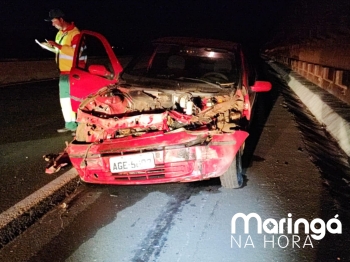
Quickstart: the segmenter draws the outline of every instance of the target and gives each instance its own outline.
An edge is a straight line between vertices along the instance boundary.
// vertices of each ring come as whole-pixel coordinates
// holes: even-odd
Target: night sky
[[[195,1],[187,0],[171,1],[167,0],[141,1],[132,0],[124,1],[62,0],[58,1],[26,0],[3,0],[0,5],[0,12],[1,48],[0,59],[7,58],[32,58],[50,56],[47,52],[41,49],[34,43],[35,38],[41,41],[45,39],[53,39],[57,31],[50,23],[43,20],[48,17],[49,10],[53,8],[59,8],[69,17],[73,20],[78,28],[96,31],[105,35],[111,44],[120,48],[115,52],[126,53],[132,53],[144,43],[161,36],[189,36],[224,39],[243,43],[258,47],[271,38],[276,28],[288,9],[287,0],[237,0]]]

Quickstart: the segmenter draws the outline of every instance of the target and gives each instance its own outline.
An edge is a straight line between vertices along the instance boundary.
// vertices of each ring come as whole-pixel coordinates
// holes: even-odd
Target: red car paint
[[[232,161],[232,159],[242,144],[248,136],[248,133],[244,131],[237,131],[231,134],[222,134],[213,135],[211,142],[207,144],[203,143],[210,133],[209,131],[196,132],[192,132],[183,131],[174,133],[157,132],[148,134],[143,137],[133,138],[123,138],[116,140],[110,140],[103,143],[95,143],[88,145],[74,143],[70,145],[68,153],[73,164],[77,170],[83,181],[92,183],[107,184],[123,184],[128,185],[173,182],[187,182],[207,179],[220,176],[227,170]],[[131,172],[112,173],[109,163],[110,157],[125,154],[136,154],[152,149],[154,153],[155,167],[151,169],[131,171]],[[190,146],[186,146],[192,142],[198,145]]]
[[[162,38],[155,41],[155,50],[149,58],[141,63],[131,62],[119,78],[122,68],[105,38],[99,34],[87,31],[82,31],[80,45],[76,52],[71,78],[75,91],[71,94],[76,103],[87,97],[79,106],[77,122],[79,122],[76,138],[69,144],[67,151],[73,164],[83,181],[90,183],[128,185],[194,181],[229,175],[237,152],[241,152],[248,133],[241,119],[250,119],[252,104],[255,92],[271,90],[271,83],[256,81],[252,87],[248,87],[248,73],[245,59],[239,45],[228,41],[188,38]],[[85,65],[77,65],[80,51],[92,49],[90,37],[99,40],[106,51],[108,63],[90,62],[88,57]],[[226,66],[225,71],[209,71],[219,67]],[[205,74],[201,77],[194,75],[200,72]],[[230,179],[236,179],[230,175]]]
[[[79,62],[79,56],[86,56],[85,53],[89,51],[89,46],[86,47],[86,44],[84,40],[84,35],[80,40],[80,44],[78,49],[77,47],[73,62],[73,66],[70,73],[70,83],[71,87],[70,89],[70,93],[72,104],[72,109],[76,112],[81,102],[89,95],[94,93],[104,86],[119,82],[118,81],[119,73],[122,72],[123,68],[114,54],[113,50],[109,44],[105,37],[98,33],[89,31],[84,31],[84,34],[88,34],[95,37],[99,39],[107,54],[110,60],[111,68],[110,67],[111,73],[105,68],[101,69],[101,65],[91,65],[89,56],[86,62],[81,64],[81,59]],[[101,77],[101,72],[105,75],[109,74],[112,76],[108,79],[104,78],[106,77]]]

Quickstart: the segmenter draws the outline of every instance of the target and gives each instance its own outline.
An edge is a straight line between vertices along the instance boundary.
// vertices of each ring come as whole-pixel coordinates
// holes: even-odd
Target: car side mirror
[[[101,65],[90,65],[88,69],[89,73],[94,74],[92,75],[97,75],[102,76],[107,78],[111,78],[112,76],[111,72],[107,70],[105,66]]]
[[[270,82],[264,81],[255,81],[255,82],[253,86],[251,86],[251,90],[254,92],[266,92],[270,91],[272,86]]]

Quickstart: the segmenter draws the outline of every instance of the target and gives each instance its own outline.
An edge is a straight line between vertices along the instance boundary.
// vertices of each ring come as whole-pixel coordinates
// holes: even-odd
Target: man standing
[[[49,13],[49,18],[45,19],[45,21],[51,21],[53,26],[59,30],[56,36],[55,41],[47,40],[47,44],[52,47],[53,47],[53,51],[56,55],[56,61],[58,68],[60,72],[59,83],[59,94],[61,107],[63,115],[65,122],[65,127],[57,130],[57,132],[61,133],[70,131],[74,134],[77,127],[76,118],[76,113],[72,111],[70,96],[70,91],[69,74],[72,67],[73,61],[74,51],[78,42],[80,32],[78,28],[71,22],[66,21],[65,14],[61,10],[57,9],[52,9]]]

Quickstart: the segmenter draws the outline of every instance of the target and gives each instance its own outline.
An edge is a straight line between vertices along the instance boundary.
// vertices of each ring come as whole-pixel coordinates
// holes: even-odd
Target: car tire
[[[242,156],[243,152],[242,147],[237,153],[235,157],[227,171],[222,175],[220,176],[221,186],[225,188],[234,189],[242,187],[243,183],[242,164]]]

